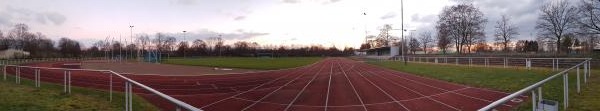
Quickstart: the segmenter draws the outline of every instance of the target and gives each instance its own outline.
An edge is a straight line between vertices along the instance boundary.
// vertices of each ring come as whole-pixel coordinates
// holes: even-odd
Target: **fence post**
[[[109,82],[110,80],[109,86],[109,90],[110,88],[109,93],[109,101],[112,101],[112,96],[113,92],[112,94],[113,90],[113,80],[112,75],[114,74],[110,73],[109,74]]]
[[[589,63],[585,62],[583,65],[583,69],[584,73],[583,71],[584,76],[583,74],[584,78],[583,76],[584,79],[584,83],[587,83],[588,69],[587,71],[588,67],[587,64]]]
[[[20,67],[17,66],[15,69],[16,69],[15,72],[16,72],[15,76],[16,74],[15,81],[16,84],[20,84],[20,80],[19,82],[20,78]]]
[[[539,86],[538,89],[538,101],[542,101],[543,99],[542,86]]]
[[[455,62],[457,66],[458,64],[458,58],[454,59],[457,60]]]
[[[589,59],[587,65],[588,65],[587,67],[588,69],[587,68],[588,72],[588,77],[591,77],[591,62]]]
[[[37,69],[38,81],[37,87],[41,87],[41,70],[39,69]]]
[[[531,95],[532,101],[532,106],[533,108],[532,107],[533,111],[536,111],[537,106],[536,95],[535,90],[533,90],[531,91],[532,97]]]
[[[559,63],[559,59],[556,59],[556,70],[560,70],[559,67],[560,69]]]
[[[37,69],[34,69],[34,81],[35,87],[39,87],[37,86],[38,82],[38,78]]]
[[[447,57],[444,58],[445,60],[446,65],[448,62],[448,58]]]
[[[487,66],[488,68],[489,63],[489,59],[487,58],[486,57],[484,63],[486,68]]]
[[[473,65],[472,64],[472,59],[473,58],[469,57],[469,66]]]
[[[563,98],[564,96],[563,101],[564,105],[563,106],[565,110],[567,109],[568,105],[568,73],[565,73],[563,76]]]
[[[506,68],[507,62],[507,58],[504,58],[503,61],[503,67]]]
[[[64,93],[67,93],[67,72],[65,69],[64,74]]]
[[[128,95],[129,91],[128,93],[129,89],[129,84],[128,86],[129,82],[126,81],[124,85],[125,85],[124,93],[125,91],[124,95],[125,93],[125,111],[129,111],[129,106],[128,101],[129,103],[128,99],[129,101],[128,97],[129,99],[129,93]]]
[[[580,72],[579,71],[580,67],[578,66],[577,65],[576,70],[577,76],[576,74],[577,80],[577,93],[580,93]]]
[[[7,70],[7,65],[5,64],[4,63],[3,68],[4,79],[6,82],[7,78],[7,73],[6,68]]]
[[[71,71],[68,71],[68,92],[70,95],[71,91]]]

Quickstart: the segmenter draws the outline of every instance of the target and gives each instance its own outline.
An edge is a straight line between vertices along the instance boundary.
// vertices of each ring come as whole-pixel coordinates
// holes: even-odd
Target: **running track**
[[[189,76],[132,75],[125,75],[131,78],[187,103],[207,111],[233,111],[246,110],[269,111],[290,110],[313,111],[362,111],[366,110],[373,111],[441,111],[464,110],[469,111],[476,110],[508,94],[503,92],[471,87],[417,76],[378,67],[344,58],[328,58],[311,65],[292,69],[243,74],[221,75]],[[102,89],[109,89],[109,75],[98,72],[74,71],[72,75],[72,85]],[[171,110],[175,107],[166,101],[139,88],[133,88],[136,94],[143,97],[164,110]],[[53,70],[41,70],[41,81],[63,83],[63,71]],[[118,91],[123,91],[123,81],[114,77],[113,88]],[[62,67],[62,63],[47,63],[29,64],[33,66]],[[497,109],[501,110],[509,110],[520,103],[508,102]],[[29,69],[21,69],[21,76],[28,78],[33,78],[33,71]],[[14,69],[10,67],[6,69],[11,75]]]

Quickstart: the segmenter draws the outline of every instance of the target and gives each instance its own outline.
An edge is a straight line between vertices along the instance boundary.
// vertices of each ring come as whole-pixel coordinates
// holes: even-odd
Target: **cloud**
[[[342,0],[310,0],[312,1],[304,0],[305,1],[301,0],[283,0],[283,3],[286,3],[293,4],[307,2],[313,2],[325,4],[329,4],[339,2]]]
[[[247,17],[245,16],[238,16],[233,19],[236,21],[240,21],[245,19]]]
[[[340,1],[342,0],[330,0],[331,3],[335,3]]]
[[[300,1],[298,0],[283,0],[284,3],[288,3],[292,4],[296,3],[300,3]]]
[[[211,37],[221,37],[225,40],[227,41],[230,40],[241,40],[250,39],[256,37],[268,35],[270,34],[268,33],[252,32],[246,31],[242,29],[239,29],[234,32],[225,33],[221,32],[212,31],[208,29],[202,29],[200,30],[194,31],[190,31],[186,33],[186,37],[187,41],[190,41],[198,39],[204,40]],[[168,33],[168,35],[171,35],[178,38],[179,39],[183,39],[178,37],[182,37],[182,34],[180,33]]]
[[[196,0],[175,0],[174,2],[178,4],[185,5],[191,5],[196,4]]]
[[[390,12],[386,14],[379,18],[383,20],[393,18],[397,16],[397,14],[393,12]]]
[[[53,13],[45,13],[45,15],[47,18],[47,20],[53,23],[55,24],[53,25],[59,25],[63,24],[66,20],[66,17],[64,15],[57,13],[51,12]]]
[[[66,16],[63,15],[59,13],[53,12],[39,12],[23,8],[16,8],[8,6],[6,8],[2,9],[0,9],[0,26],[6,26],[10,27],[10,25],[12,25],[16,23],[37,24],[48,25],[50,24],[55,25],[62,25],[67,20]]]
[[[510,20],[514,25],[518,27],[518,31],[521,35],[518,35],[516,39],[522,40],[523,39],[534,39],[531,35],[535,36],[536,31],[534,27],[535,27],[537,19],[539,15],[539,7],[547,2],[536,0],[478,0],[473,2],[475,6],[479,8],[484,14],[484,15],[488,20],[485,31],[489,41],[493,40],[493,35],[495,30],[494,27],[496,25],[496,21],[498,21],[503,14],[508,16]]]

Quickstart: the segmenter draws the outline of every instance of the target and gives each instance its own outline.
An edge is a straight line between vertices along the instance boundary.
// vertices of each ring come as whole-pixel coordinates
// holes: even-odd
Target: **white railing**
[[[536,83],[526,87],[520,90],[502,98],[478,110],[481,111],[492,111],[499,106],[529,92],[531,92],[533,111],[544,110],[539,104],[543,99],[542,92],[542,86],[549,81],[561,76],[563,77],[563,108],[566,110],[569,104],[569,93],[568,72],[571,71],[576,70],[576,81],[577,93],[580,93],[581,89],[581,82],[580,69],[583,68],[583,82],[587,84],[587,80],[591,75],[590,65],[592,58],[520,58],[498,57],[409,57],[392,57],[385,60],[401,61],[405,58],[410,62],[420,62],[437,63],[446,64],[467,65],[472,66],[477,65],[487,67],[493,66],[510,67],[523,67],[530,70],[533,67],[550,67],[551,65],[553,71],[561,70],[561,65],[564,69],[557,73]],[[548,64],[549,61],[552,64]]]
[[[33,70],[34,75],[33,79],[34,81],[35,87],[40,87],[41,82],[40,69],[49,70],[61,70],[65,72],[63,77],[64,83],[64,93],[71,93],[71,71],[82,71],[99,72],[104,73],[109,75],[110,80],[108,81],[109,87],[110,100],[112,101],[113,87],[113,76],[115,76],[124,80],[125,80],[125,85],[124,89],[125,95],[125,111],[132,111],[132,98],[133,90],[132,84],[139,87],[168,101],[174,104],[177,111],[183,109],[191,111],[201,111],[201,110],[184,102],[174,98],[152,88],[131,79],[111,70],[104,70],[82,69],[56,68],[52,67],[37,67],[31,66],[9,65],[12,64],[18,64],[36,62],[53,61],[76,60],[78,61],[83,60],[89,60],[91,59],[76,58],[78,59],[56,58],[50,59],[29,59],[7,60],[1,61],[3,66],[4,76],[4,80],[7,80],[7,68],[14,68],[15,83],[20,84],[21,82],[21,69],[24,68]]]
[[[400,57],[395,57],[385,58],[388,60],[401,61],[405,59],[409,62],[439,63],[452,64],[460,65],[479,66],[489,67],[491,66],[508,68],[506,67],[522,67],[528,69],[535,67],[552,67],[553,71],[561,70],[559,68],[570,68],[567,66],[572,66],[585,60],[589,59],[591,58],[522,58],[500,57],[412,57],[408,56],[404,58]]]

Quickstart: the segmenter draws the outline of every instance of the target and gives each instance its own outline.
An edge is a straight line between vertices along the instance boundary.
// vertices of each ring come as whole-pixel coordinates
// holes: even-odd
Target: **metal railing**
[[[478,110],[481,111],[490,111],[494,109],[494,108],[507,102],[514,98],[515,98],[528,92],[531,92],[531,96],[533,108],[533,111],[537,111],[539,107],[537,107],[543,99],[542,94],[542,86],[547,83],[547,82],[560,76],[564,77],[563,78],[563,107],[565,110],[568,108],[569,102],[569,89],[568,76],[568,72],[574,70],[572,69],[576,69],[576,74],[577,80],[576,84],[577,89],[577,93],[580,93],[581,88],[580,74],[580,70],[582,66],[583,68],[583,74],[584,82],[587,83],[587,78],[591,76],[590,71],[590,59],[589,58],[584,61],[576,65],[566,69],[547,78],[534,84],[527,87],[511,94],[496,101],[495,101],[488,105]],[[536,92],[536,88],[537,90],[537,95]]]
[[[542,80],[511,94],[493,102],[482,108],[478,111],[491,111],[495,108],[516,98],[529,92],[531,92],[533,111],[537,111],[543,98],[542,93],[542,86],[549,81],[561,76],[563,77],[563,108],[566,110],[569,104],[569,90],[568,75],[569,71],[576,70],[576,81],[577,93],[580,93],[581,89],[581,81],[580,70],[583,66],[583,82],[587,84],[587,80],[591,75],[590,65],[591,63],[591,58],[519,58],[497,57],[405,57],[408,62],[423,62],[447,64],[466,65],[472,66],[477,65],[486,67],[495,66],[500,66],[505,68],[510,67],[515,67],[510,65],[516,65],[516,67],[522,67],[529,69],[535,66],[540,67],[549,67],[551,66],[553,71],[560,70],[561,66],[565,67],[565,69]],[[384,60],[402,61],[404,57],[391,57]],[[547,64],[551,59],[551,64],[552,65]],[[511,63],[512,62],[519,62],[517,63]],[[538,63],[540,64],[533,64]]]
[[[18,64],[34,62],[54,61],[73,60],[85,60],[83,59],[68,59],[59,58],[55,59],[44,59],[46,60],[38,59],[33,60],[31,59],[9,60],[0,61],[2,63],[4,74],[4,80],[7,80],[7,68],[14,68],[15,83],[20,84],[21,76],[21,68],[33,69],[33,80],[36,87],[40,87],[41,80],[40,69],[49,70],[61,70],[65,72],[63,77],[64,93],[71,93],[71,71],[81,71],[100,72],[105,74],[109,74],[109,91],[110,101],[112,101],[113,89],[113,76],[115,76],[124,80],[125,80],[124,88],[125,98],[125,111],[132,111],[132,98],[133,90],[132,84],[139,87],[168,101],[174,104],[177,111],[183,109],[191,111],[201,111],[201,110],[184,102],[174,98],[154,89],[136,81],[131,79],[111,70],[104,70],[82,69],[59,68],[51,67],[37,67],[31,66],[11,65],[8,64]]]

